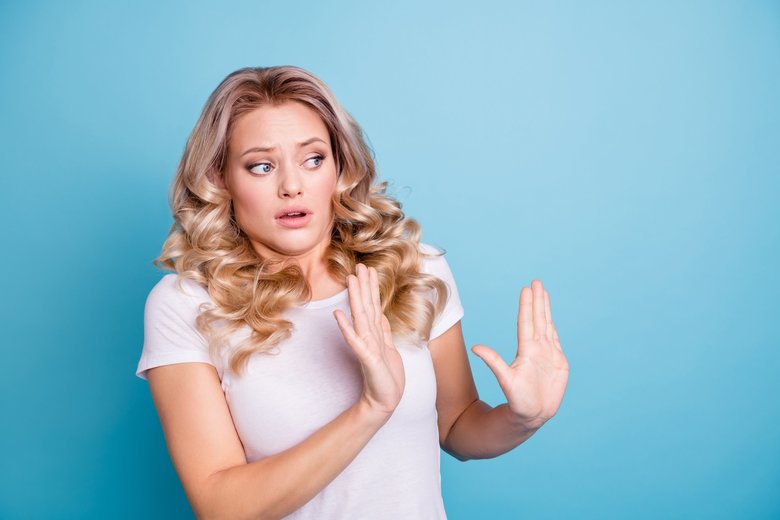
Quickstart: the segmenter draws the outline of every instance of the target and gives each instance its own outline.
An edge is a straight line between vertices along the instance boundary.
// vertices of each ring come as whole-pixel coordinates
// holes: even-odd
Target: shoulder
[[[439,277],[448,278],[452,276],[448,263],[445,257],[446,251],[442,249],[426,243],[420,242],[418,248],[421,254],[420,258],[421,260],[420,264],[421,272],[434,275]]]
[[[208,292],[204,286],[190,279],[175,273],[169,273],[162,277],[152,289],[149,294],[149,298],[157,299],[180,298],[190,298],[201,299],[208,296]]]
[[[420,242],[418,246],[419,251],[424,255],[429,256],[437,256],[442,255],[446,252],[442,249],[434,246],[423,242]]]
[[[164,275],[149,292],[146,302],[146,311],[170,310],[180,313],[192,308],[196,311],[200,304],[210,301],[206,287],[192,280],[175,273]]]
[[[158,366],[186,362],[205,362],[216,366],[221,377],[220,360],[213,361],[209,352],[208,343],[198,329],[197,320],[203,303],[210,301],[206,289],[199,284],[176,274],[167,274],[157,282],[148,295],[144,311],[144,344],[141,358],[135,374],[145,379],[146,370]]]
[[[452,272],[445,257],[446,251],[440,248],[421,242],[419,247],[421,254],[421,272],[427,274],[435,276],[445,283],[447,294],[443,307],[434,320],[429,336],[429,341],[441,335],[463,317],[464,313],[456,283]]]

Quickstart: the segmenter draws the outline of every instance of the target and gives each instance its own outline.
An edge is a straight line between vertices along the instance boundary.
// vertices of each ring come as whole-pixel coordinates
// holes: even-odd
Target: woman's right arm
[[[283,517],[302,507],[342,472],[390,417],[400,401],[406,384],[403,363],[393,342],[389,322],[382,312],[376,271],[358,263],[357,274],[347,278],[352,322],[339,309],[333,313],[342,333],[361,365],[363,377],[363,392],[357,402],[302,442],[278,454],[250,463],[246,462],[244,450],[237,433],[215,368],[209,364],[196,362],[167,365],[149,369],[147,375],[154,402],[159,414],[169,452],[194,513],[199,518],[261,519]]]
[[[301,443],[275,455],[248,464],[240,440],[236,431],[215,369],[206,363],[182,363],[149,369],[147,375],[155,405],[158,411],[171,458],[196,518],[264,519],[284,517],[304,505],[334,479],[357,455],[390,416],[373,411],[363,398]]]

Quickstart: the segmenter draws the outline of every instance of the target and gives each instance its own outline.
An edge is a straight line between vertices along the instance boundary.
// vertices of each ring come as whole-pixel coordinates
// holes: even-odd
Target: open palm
[[[568,380],[569,368],[551,317],[549,294],[539,280],[533,280],[531,288],[523,287],[520,296],[517,327],[518,345],[516,357],[509,366],[495,351],[484,345],[475,345],[471,350],[484,361],[495,375],[502,390],[506,397],[509,408],[524,423],[531,427],[538,428],[555,415],[560,406]]]

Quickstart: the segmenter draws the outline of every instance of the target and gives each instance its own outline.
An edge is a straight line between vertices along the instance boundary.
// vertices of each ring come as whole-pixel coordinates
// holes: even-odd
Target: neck
[[[346,282],[341,282],[333,279],[328,271],[325,256],[329,243],[328,241],[322,241],[312,249],[296,254],[287,254],[276,251],[252,240],[252,245],[259,255],[272,260],[283,261],[283,265],[296,264],[301,270],[312,292],[311,299],[316,300],[323,299],[335,295],[346,287]]]

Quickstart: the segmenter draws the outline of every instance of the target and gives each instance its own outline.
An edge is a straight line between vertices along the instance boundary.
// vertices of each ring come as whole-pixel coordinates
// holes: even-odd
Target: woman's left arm
[[[549,295],[539,280],[534,280],[530,289],[526,287],[521,289],[518,316],[518,346],[515,360],[508,366],[495,351],[483,345],[475,345],[471,350],[484,361],[494,374],[508,402],[494,408],[479,399],[469,364],[460,322],[429,343],[437,381],[437,406],[440,446],[459,460],[492,458],[509,451],[530,437],[557,412],[561,404],[568,379],[569,368],[551,317]]]

